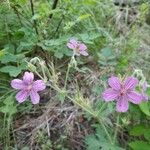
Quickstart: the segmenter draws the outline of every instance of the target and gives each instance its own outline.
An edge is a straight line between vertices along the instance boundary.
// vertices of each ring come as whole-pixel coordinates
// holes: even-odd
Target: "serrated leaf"
[[[87,150],[99,150],[101,147],[101,145],[97,139],[96,139],[94,135],[89,135],[91,136],[86,137],[85,141],[88,147],[87,146]]]
[[[16,62],[17,58],[17,56],[12,54],[8,54],[10,53],[6,54],[0,59],[2,63],[15,62]]]
[[[21,73],[22,69],[22,68],[17,67],[13,66],[5,66],[1,68],[0,67],[0,72],[7,73],[9,73],[10,76],[15,77],[19,75]]]

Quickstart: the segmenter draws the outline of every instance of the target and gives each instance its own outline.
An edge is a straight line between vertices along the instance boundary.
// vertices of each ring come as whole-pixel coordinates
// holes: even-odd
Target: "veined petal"
[[[30,94],[26,91],[22,90],[21,91],[17,93],[16,98],[19,103],[21,103],[25,101],[29,95]]]
[[[67,43],[67,47],[71,49],[75,49],[78,45],[78,41],[74,39],[72,39]]]
[[[23,77],[23,81],[26,83],[30,83],[33,82],[34,78],[34,74],[31,72],[25,72]]]
[[[36,91],[32,90],[31,89],[30,96],[31,100],[33,104],[38,104],[40,100],[40,96],[39,95]]]
[[[117,98],[118,94],[119,93],[111,88],[107,89],[107,90],[103,92],[102,96],[105,101],[112,101]]]
[[[79,50],[83,51],[87,50],[87,49],[86,45],[82,43],[83,44],[79,44]]]
[[[17,89],[23,89],[24,87],[23,81],[19,79],[15,79],[11,81],[11,84],[12,88]]]
[[[116,111],[119,112],[126,112],[127,111],[129,106],[128,103],[128,98],[127,100],[126,96],[123,96],[119,98],[117,102]]]
[[[112,77],[108,79],[108,83],[110,87],[116,90],[120,90],[121,89],[121,85],[120,81],[118,77],[113,77],[115,76]]]
[[[84,56],[88,56],[89,55],[87,51],[85,50],[80,50],[79,53]]]
[[[32,87],[34,91],[41,91],[45,89],[46,87],[46,86],[43,80],[38,80],[34,82]]]
[[[135,78],[133,77],[129,77],[125,80],[124,87],[127,91],[128,89],[132,90],[137,86],[138,82],[139,81]]]
[[[67,43],[67,47],[71,49],[75,49],[76,48],[73,44],[69,43]]]
[[[70,39],[69,43],[74,44],[72,45],[77,46],[78,45],[78,41],[74,39]]]
[[[135,104],[138,104],[142,101],[143,97],[142,95],[134,91],[129,91],[131,92],[127,93],[127,95],[129,99],[129,101]]]

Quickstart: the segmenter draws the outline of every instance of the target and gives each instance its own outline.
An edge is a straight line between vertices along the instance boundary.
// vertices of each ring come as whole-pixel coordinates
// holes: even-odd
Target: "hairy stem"
[[[70,62],[67,69],[66,77],[65,80],[64,89],[66,89],[68,78],[71,66],[70,67]]]
[[[115,132],[114,133],[113,143],[115,144],[117,135],[119,124],[119,113],[117,117]]]

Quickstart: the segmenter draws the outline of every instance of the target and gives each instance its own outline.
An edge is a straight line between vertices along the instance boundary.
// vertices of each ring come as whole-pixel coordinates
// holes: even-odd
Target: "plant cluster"
[[[111,0],[52,0],[3,0],[0,5],[0,16],[1,20],[0,25],[0,62],[0,126],[1,130],[0,135],[0,150],[28,150],[32,149],[37,150],[79,150],[83,149],[92,150],[150,150],[150,105],[149,101],[150,93],[150,87],[149,70],[148,66],[150,57],[149,48],[150,44],[148,40],[150,28],[145,17],[149,12],[149,2],[145,0],[137,3],[131,1],[129,4],[121,5]]]

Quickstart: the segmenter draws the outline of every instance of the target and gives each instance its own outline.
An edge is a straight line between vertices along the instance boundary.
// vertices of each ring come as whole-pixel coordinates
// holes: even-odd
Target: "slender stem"
[[[114,134],[113,143],[115,144],[117,136],[118,129],[119,125],[119,119],[120,115],[118,114],[117,118],[115,131]]]
[[[45,81],[43,77],[36,71],[34,72],[44,81]]]
[[[68,65],[66,76],[65,80],[64,89],[66,89],[67,82],[70,70],[71,66],[70,67],[70,62]]]
[[[56,9],[58,2],[58,0],[54,0],[52,7],[52,10]],[[53,13],[52,12],[49,16],[50,20],[53,16]]]
[[[41,68],[44,79],[44,81],[47,81],[47,78],[45,72],[44,67],[45,66],[41,65]]]
[[[32,15],[33,17],[35,14],[34,9],[34,5],[33,0],[30,0],[31,9]],[[39,34],[38,31],[37,27],[37,23],[35,19],[34,22],[33,20],[35,30],[37,35]]]
[[[97,119],[99,123],[102,127],[105,132],[108,139],[111,144],[113,144],[112,139],[110,135],[103,122],[98,118]]]

